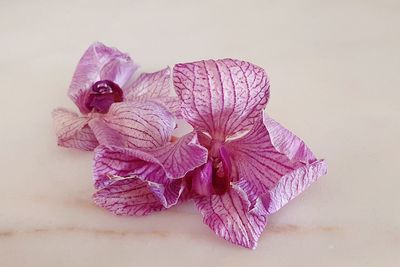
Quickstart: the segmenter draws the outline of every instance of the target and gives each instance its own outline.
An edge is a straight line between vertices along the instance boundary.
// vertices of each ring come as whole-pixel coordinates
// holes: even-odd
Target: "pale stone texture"
[[[0,266],[177,266],[398,266],[400,261],[399,148],[400,124],[400,1],[186,1],[20,1],[2,0],[0,4],[0,65],[1,105],[0,158],[1,166],[0,205]],[[201,221],[201,217],[191,202],[159,214],[141,218],[115,217],[91,203],[91,153],[57,148],[50,111],[57,106],[74,108],[74,104],[65,95],[77,61],[89,44],[96,40],[126,51],[149,72],[177,63],[202,59],[231,57],[247,60],[266,68],[271,80],[271,96],[268,108],[270,115],[305,140],[319,158],[326,158],[329,165],[328,175],[323,177],[302,195],[271,217],[255,251],[239,248],[219,239]]]

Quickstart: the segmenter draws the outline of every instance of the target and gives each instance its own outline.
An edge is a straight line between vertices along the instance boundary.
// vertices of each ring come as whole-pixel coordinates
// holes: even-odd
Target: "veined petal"
[[[119,191],[119,184],[124,181],[139,180],[145,183],[146,187],[157,199],[158,203],[162,205],[164,208],[168,208],[177,203],[184,189],[184,187],[182,179],[173,180],[169,179],[161,163],[150,154],[137,150],[112,146],[99,146],[95,151],[93,170],[93,175],[95,187],[101,190],[98,192],[105,192],[106,195],[117,186],[117,193],[123,193],[122,199],[119,199],[117,203],[118,205],[125,201],[130,201],[123,190]],[[133,205],[136,200],[132,200],[129,205]]]
[[[174,117],[164,106],[152,101],[148,101],[144,102],[127,102],[115,103],[111,106],[109,111],[103,118],[109,127],[115,130],[122,136],[125,147],[134,148],[153,148],[161,146],[168,142],[176,125]]]
[[[168,183],[168,179],[161,163],[149,153],[134,149],[116,146],[107,146],[101,145],[95,149],[93,165],[93,176],[95,187],[98,189],[107,186],[116,180],[119,180],[134,177],[160,184]]]
[[[193,171],[190,176],[191,180],[191,190],[197,193],[198,195],[203,196],[209,196],[213,193],[212,180],[212,163],[213,162],[209,161],[207,163]]]
[[[317,161],[308,147],[297,137],[289,131],[270,119],[265,124],[261,123],[257,123],[251,131],[245,136],[239,139],[227,143],[226,147],[232,157],[236,167],[240,181],[234,181],[234,189],[245,192],[247,198],[251,204],[250,209],[256,208],[256,212],[261,212],[262,208],[255,206],[262,203],[266,213],[271,213],[276,211],[289,201],[298,195],[306,189],[321,176],[326,173],[326,164],[322,161]],[[272,131],[268,131],[271,127]]]
[[[304,163],[306,164],[302,167],[298,168],[282,177],[273,188],[269,190],[269,200],[268,213],[270,214],[275,212],[304,191],[314,182],[320,177],[327,173],[327,163],[323,160],[317,160],[312,152],[302,140],[287,129],[271,118],[264,113],[264,124],[268,131],[271,141],[271,142],[278,151],[286,155],[292,161],[296,161]]]
[[[170,68],[168,67],[157,72],[149,73],[142,73],[132,84],[128,92],[125,97],[126,101],[130,101],[142,98],[147,99],[151,98],[166,97],[169,95],[171,87],[172,87],[171,82],[171,77]]]
[[[123,138],[117,131],[111,128],[100,118],[93,118],[95,119],[91,119],[88,123],[89,126],[93,132],[99,144],[104,145],[122,146],[124,145]]]
[[[100,73],[100,80],[108,80],[112,81],[120,86],[124,91],[124,92],[128,91],[127,84],[130,79],[139,66],[134,64],[128,55],[122,53],[115,49],[117,54],[117,55],[104,65]]]
[[[164,184],[158,184],[153,182],[145,181],[148,183],[149,187],[156,197],[157,197],[164,208],[169,208],[172,206],[176,205],[179,201],[182,194],[184,190],[184,186],[182,178],[178,180],[171,180]]]
[[[269,82],[266,74],[263,69],[248,62],[230,59],[225,59],[221,60],[209,60],[175,65],[173,72],[173,81],[178,95],[181,101],[181,107],[182,115],[196,130],[208,132],[215,139],[224,139],[229,136],[233,135],[240,131],[248,130],[253,124],[257,120],[261,117],[262,111],[268,100],[269,94]]]
[[[101,145],[95,151],[93,170],[93,176],[96,188],[101,188],[107,185],[117,177],[131,177],[135,176],[141,179],[161,184],[165,184],[171,180],[182,178],[189,172],[202,165],[207,161],[207,150],[198,143],[196,134],[192,132],[180,138],[174,143],[169,143],[162,147],[144,150],[146,151],[116,146],[107,146]]]
[[[163,105],[177,118],[181,118],[180,106],[179,99],[175,96],[170,96],[172,86],[171,79],[171,72],[169,67],[161,70],[153,73],[142,73],[132,84],[129,88],[128,92],[125,96],[125,101],[142,101],[151,100],[159,103]]]
[[[282,177],[276,184],[273,188],[269,190],[269,197],[268,213],[271,214],[277,211],[293,199],[304,191],[314,182],[321,176],[327,174],[327,165],[324,160],[320,160],[307,165],[306,165],[291,172]]]
[[[269,134],[271,142],[276,149],[280,152],[286,155],[289,159],[302,162],[309,163],[316,161],[316,158],[312,152],[303,141],[287,129],[271,118],[264,112],[264,124]]]
[[[142,216],[165,209],[159,200],[152,191],[152,189],[148,186],[147,182],[137,179],[132,178],[116,182],[96,192],[93,196],[94,202],[99,206],[104,208],[117,215],[133,215]]]
[[[195,198],[195,202],[197,207],[203,216],[203,222],[209,226],[217,235],[232,243],[248,248],[255,249],[257,245],[257,242],[266,225],[267,221],[266,215],[253,214],[248,212],[248,204],[233,190],[231,190],[223,195],[214,195]]]
[[[173,97],[169,96],[171,97],[164,97],[152,98],[152,101],[155,101],[163,105],[178,119],[182,119],[180,102],[178,98],[177,97]]]
[[[268,190],[265,186],[260,183],[255,183],[242,178],[238,181],[232,183],[232,189],[235,190],[247,205],[249,213],[260,215],[268,215],[268,208],[270,204],[270,196]]]
[[[183,177],[188,172],[203,164],[207,159],[207,151],[198,144],[196,134],[192,133],[182,137],[176,142],[160,148],[148,150],[146,152],[135,149],[113,146],[99,146],[95,151],[93,170],[94,186],[98,189],[108,188],[118,181],[128,180],[133,178],[142,180],[146,182],[148,187],[166,209],[167,208],[177,203],[184,189],[183,179],[178,179]]]
[[[56,134],[58,139],[58,145],[65,147],[78,149],[90,151],[94,149],[98,145],[98,141],[92,131],[87,124],[90,119],[86,117],[81,117],[76,113],[63,108],[57,108],[52,112],[52,116],[54,121]]]
[[[84,98],[90,88],[96,81],[108,79],[118,84],[122,88],[123,88],[138,66],[134,64],[130,57],[126,54],[121,52],[115,48],[108,47],[101,43],[97,42],[89,47],[81,58],[75,70],[68,93],[71,98],[79,108],[82,113],[86,113],[90,112],[84,104]]]
[[[225,147],[232,158],[233,164],[235,164],[239,178],[243,178],[251,181],[256,184],[260,183],[268,188],[273,188],[278,180],[286,174],[300,167],[304,166],[304,163],[296,161],[292,161],[285,155],[277,150],[272,144],[267,130],[263,123],[260,122],[255,124],[252,130],[242,138],[226,143]]]
[[[150,153],[162,163],[170,179],[176,179],[184,177],[189,171],[193,170],[197,167],[207,162],[208,150],[199,144],[196,132],[192,132],[181,137],[174,143],[169,143],[162,147],[157,148],[147,151]]]

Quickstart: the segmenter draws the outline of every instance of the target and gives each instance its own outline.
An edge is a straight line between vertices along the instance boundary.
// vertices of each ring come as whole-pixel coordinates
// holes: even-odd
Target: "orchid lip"
[[[224,146],[220,146],[219,149],[219,156],[217,162],[218,162],[213,170],[213,172],[212,183],[215,194],[219,195],[223,195],[224,194],[229,190],[232,177],[232,166],[229,154],[225,148]]]
[[[123,92],[119,85],[109,80],[100,80],[93,84],[90,91],[86,96],[85,105],[88,109],[94,112],[103,113],[107,113],[111,105],[114,103],[123,101]]]
[[[217,151],[219,155],[209,157],[208,162],[199,169],[196,172],[192,178],[191,183],[191,190],[192,190],[199,195],[206,196],[213,195],[222,195],[229,191],[232,180],[233,172],[230,156],[228,152],[221,143],[218,149],[212,148],[212,150]]]

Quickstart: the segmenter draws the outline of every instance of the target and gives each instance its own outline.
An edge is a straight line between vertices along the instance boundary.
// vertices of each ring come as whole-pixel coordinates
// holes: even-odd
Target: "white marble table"
[[[240,266],[400,266],[400,177],[399,172],[400,100],[400,1],[200,1],[196,4],[185,1],[23,1],[1,0],[0,5],[0,67],[1,113],[0,150],[1,174],[0,197],[0,266]],[[57,106],[74,107],[65,94],[77,60],[89,44],[96,39],[129,52],[146,70],[154,70],[177,62],[208,58],[234,57],[251,61],[266,68],[271,78],[271,98],[268,108],[271,115],[306,140],[319,157],[326,158],[329,164],[329,174],[322,178],[305,193],[272,217],[255,251],[235,247],[217,238],[201,221],[201,217],[190,203],[153,216],[139,218],[114,216],[92,204],[91,154],[57,148],[50,113]]]

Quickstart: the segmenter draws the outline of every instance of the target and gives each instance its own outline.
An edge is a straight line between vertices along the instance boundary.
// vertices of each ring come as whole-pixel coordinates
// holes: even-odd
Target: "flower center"
[[[107,80],[98,81],[92,85],[91,90],[86,97],[85,104],[88,109],[94,112],[103,113],[107,113],[111,105],[116,102],[122,102],[123,98],[123,92],[121,88],[115,83],[111,81]]]
[[[224,168],[223,163],[221,160],[217,159],[218,160],[214,160],[212,168],[212,186],[214,193],[218,195],[222,195],[226,193],[228,191],[231,180],[230,174],[226,172],[228,171]]]
[[[208,160],[204,165],[199,168],[195,169],[188,177],[187,181],[189,189],[199,195],[205,196],[209,196],[214,194],[218,195],[222,195],[226,193],[230,188],[230,183],[235,175],[235,171],[231,163],[230,157],[223,145],[219,145],[218,147],[213,149],[209,150],[209,156]]]

